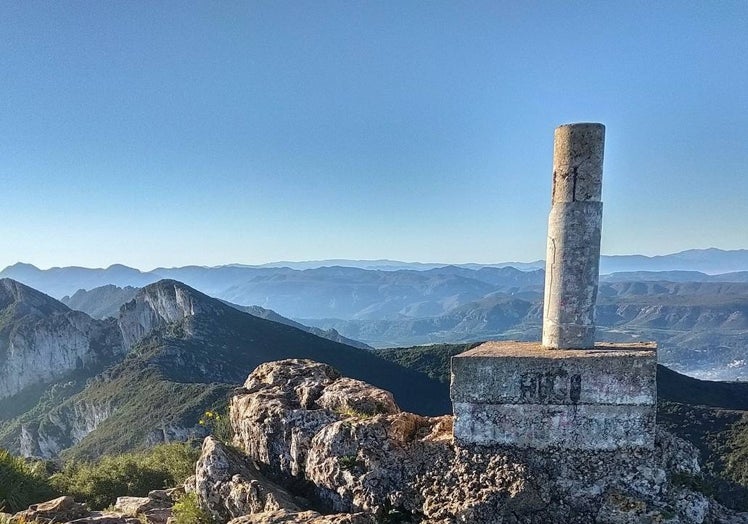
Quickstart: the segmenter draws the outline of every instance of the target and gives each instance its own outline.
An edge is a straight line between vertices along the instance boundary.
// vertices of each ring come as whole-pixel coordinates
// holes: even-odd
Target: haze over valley
[[[328,339],[363,348],[379,348],[442,343],[465,343],[493,339],[537,340],[540,336],[544,271],[538,268],[543,262],[451,265],[402,263],[393,261],[336,261],[333,267],[326,261],[296,263],[293,269],[288,263],[268,264],[262,267],[235,265],[205,267],[159,268],[145,273],[119,264],[102,270],[73,267],[42,270],[30,265],[17,264],[2,270],[0,277],[12,278],[61,299],[64,304],[100,319],[117,316],[121,306],[135,297],[141,287],[165,278],[180,281],[247,313],[300,328]],[[748,380],[748,250],[728,251],[710,249],[689,251],[660,257],[625,256],[603,257],[603,273],[598,294],[597,319],[599,340],[611,341],[657,340],[660,362],[680,372],[713,380]]]

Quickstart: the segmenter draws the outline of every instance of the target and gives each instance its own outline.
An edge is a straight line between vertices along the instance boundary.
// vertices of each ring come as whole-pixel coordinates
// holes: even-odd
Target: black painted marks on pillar
[[[550,371],[523,373],[520,379],[520,391],[521,401],[528,403],[555,404],[578,404],[581,394],[581,374],[569,374],[566,370],[558,369]]]
[[[569,398],[572,403],[576,404],[579,402],[581,394],[581,374],[574,374],[570,376],[569,385]]]

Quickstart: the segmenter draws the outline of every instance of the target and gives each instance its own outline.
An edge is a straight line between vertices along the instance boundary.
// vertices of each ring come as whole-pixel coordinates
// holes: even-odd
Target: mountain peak
[[[67,306],[45,294],[10,278],[0,278],[0,310],[3,310],[12,305],[21,306],[27,313],[34,311],[44,315],[55,313],[63,313],[70,310]]]
[[[141,274],[142,272],[138,269],[127,266],[119,263],[115,263],[106,268],[105,271],[115,272],[124,272]]]
[[[126,345],[130,346],[136,343],[154,329],[172,323],[177,322],[200,313],[215,312],[219,309],[230,309],[218,301],[178,281],[169,279],[164,279],[148,285],[141,289],[132,300],[123,305],[120,309],[119,323]]]
[[[17,279],[22,279],[27,277],[30,275],[34,275],[43,272],[42,270],[32,264],[20,262],[15,263],[15,264],[8,266],[0,272],[0,275],[10,278]]]
[[[32,264],[28,263],[20,262],[18,262],[6,268],[7,269],[20,269],[39,270],[39,268]]]
[[[136,300],[141,296],[143,300],[152,301],[157,300],[161,303],[167,305],[191,303],[193,308],[196,305],[206,305],[217,300],[179,281],[171,279],[162,279],[158,281],[143,287],[137,295]],[[194,309],[190,315],[195,313]]]

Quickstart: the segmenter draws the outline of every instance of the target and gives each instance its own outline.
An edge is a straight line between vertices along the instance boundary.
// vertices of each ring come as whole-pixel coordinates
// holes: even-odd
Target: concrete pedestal
[[[502,445],[541,449],[554,448],[589,450],[614,450],[624,448],[653,448],[656,404],[656,345],[652,343],[620,344],[596,344],[594,349],[576,350],[548,350],[539,343],[509,342],[489,342],[452,358],[451,396],[454,409],[454,437],[459,444]]]

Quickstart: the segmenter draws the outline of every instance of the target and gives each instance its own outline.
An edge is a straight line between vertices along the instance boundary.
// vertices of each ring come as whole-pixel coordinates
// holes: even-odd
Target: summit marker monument
[[[550,448],[604,450],[654,447],[656,395],[656,346],[652,343],[595,343],[594,310],[598,288],[602,209],[602,181],[605,128],[601,123],[564,124],[556,129],[554,140],[552,207],[549,217],[542,343],[488,342],[452,358],[451,393],[454,412],[454,438],[460,444],[503,445],[542,449]]]
[[[548,227],[542,344],[550,349],[593,348],[595,340],[594,311],[598,287],[602,213],[603,204],[601,200],[605,127],[600,124],[574,124],[557,127],[554,140],[552,203]]]

